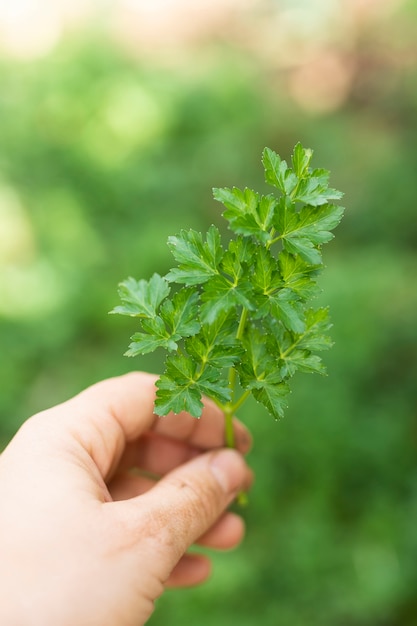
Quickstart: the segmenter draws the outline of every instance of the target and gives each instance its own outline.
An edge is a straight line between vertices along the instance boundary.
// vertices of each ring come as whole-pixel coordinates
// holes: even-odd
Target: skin
[[[67,402],[38,414],[27,420],[0,457],[0,624],[16,626],[139,626],[147,621],[154,608],[154,603],[166,587],[179,587],[199,584],[208,578],[211,563],[206,556],[186,553],[193,543],[226,550],[237,545],[243,537],[244,527],[241,518],[226,510],[238,492],[249,488],[253,477],[242,456],[249,451],[251,438],[245,427],[236,420],[234,426],[238,451],[224,449],[223,417],[215,405],[207,400],[200,421],[186,414],[161,418],[153,416],[155,377],[144,373],[135,373],[98,383]]]

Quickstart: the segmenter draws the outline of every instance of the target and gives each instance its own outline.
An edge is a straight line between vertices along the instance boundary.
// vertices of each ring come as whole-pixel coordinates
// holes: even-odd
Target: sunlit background
[[[213,222],[223,228],[218,205],[211,199],[212,186],[264,186],[260,155],[266,145],[288,158],[297,140],[314,149],[314,165],[332,170],[331,185],[345,191],[346,217],[325,253],[322,302],[331,305],[335,345],[326,358],[328,378],[298,375],[287,416],[277,424],[253,405],[242,415],[254,431],[255,445],[250,458],[258,477],[245,514],[248,529],[246,542],[234,553],[216,556],[212,580],[200,589],[169,593],[158,602],[152,625],[327,626],[416,626],[417,614],[417,0],[389,0],[129,0],[0,0],[0,447],[30,414],[65,399],[98,379],[137,368],[160,372],[162,356],[132,360],[122,356],[134,328],[132,320],[106,315],[117,302],[117,283],[129,275],[145,279],[156,270],[164,274],[172,263],[165,239],[183,228],[205,229]]]

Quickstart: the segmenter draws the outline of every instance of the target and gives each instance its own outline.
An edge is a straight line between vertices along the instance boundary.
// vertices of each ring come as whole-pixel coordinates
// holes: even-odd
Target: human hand
[[[224,444],[223,417],[214,404],[207,402],[200,421],[185,414],[160,418],[153,415],[155,377],[140,372],[98,383],[65,403],[38,414],[25,423],[0,457],[0,624],[10,626],[138,626],[145,623],[152,613],[155,600],[167,586],[186,586],[205,581],[211,565],[206,557],[185,552],[194,542],[215,548],[231,548],[243,537],[243,523],[240,517],[226,510],[238,491],[250,487],[251,473],[238,451],[219,449]],[[242,454],[250,448],[250,436],[245,427],[235,420],[236,445]]]

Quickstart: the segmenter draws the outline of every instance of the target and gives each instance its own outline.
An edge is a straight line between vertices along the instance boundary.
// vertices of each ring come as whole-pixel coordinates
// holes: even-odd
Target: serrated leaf
[[[251,281],[255,290],[260,293],[265,295],[283,285],[281,278],[277,270],[278,268],[277,262],[268,249],[260,246],[256,249],[256,253],[254,256],[255,263],[252,262],[253,272],[252,270]]]
[[[317,373],[323,375],[327,373],[321,359],[318,355],[311,354],[308,350],[295,350],[286,356],[282,363],[280,361],[281,369],[281,373],[284,378],[293,376],[297,370],[304,373]]]
[[[306,313],[306,329],[303,335],[298,342],[298,347],[307,349],[311,351],[320,351],[329,349],[333,344],[333,342],[327,334],[332,325],[329,318],[329,312],[327,308],[320,308],[316,310],[310,308]]]
[[[303,306],[289,290],[282,288],[275,292],[258,295],[257,299],[258,303],[258,307],[253,315],[254,319],[260,319],[271,316],[276,320],[281,321],[284,327],[296,333],[302,333],[305,328]]]
[[[249,268],[255,254],[256,245],[248,238],[240,236],[231,241],[221,263],[221,270],[227,276],[216,277],[207,283],[203,290],[201,316],[204,323],[213,324],[216,318],[223,313],[227,313],[239,305],[252,310],[253,306],[251,301],[252,289],[250,282],[246,278],[249,273]]]
[[[161,316],[164,321],[170,328],[172,334],[183,337],[187,337],[197,334],[200,328],[200,324],[198,320],[198,307],[199,295],[194,288],[184,288],[175,294],[172,300],[165,300],[161,308]]]
[[[258,307],[253,317],[257,319],[270,315],[281,320],[287,328],[296,332],[303,332],[305,328],[303,318],[303,309],[298,301],[298,297],[293,291],[286,289],[280,274],[277,270],[278,265],[276,260],[268,250],[264,248],[260,248],[257,254],[255,269],[251,279],[257,296]]]
[[[203,371],[198,380],[198,388],[201,393],[221,404],[225,404],[231,400],[231,390],[228,384],[227,380],[220,378],[218,368],[207,366]]]
[[[231,278],[233,282],[237,284],[243,275],[248,273],[249,266],[252,265],[254,254],[256,257],[256,247],[250,238],[239,236],[235,239],[231,240],[220,265],[221,270]]]
[[[294,190],[297,184],[298,180],[295,174],[288,166],[285,160],[281,160],[280,156],[275,152],[269,148],[265,148],[262,159],[265,171],[265,179],[267,183],[281,190],[284,195],[290,195]]]
[[[311,171],[311,176],[319,180],[319,183],[324,187],[328,187],[329,183],[330,174],[329,170],[321,168],[316,168]]]
[[[281,278],[284,286],[294,292],[300,298],[305,300],[318,293],[317,283],[312,279],[318,274],[318,268],[306,262],[297,254],[291,254],[284,249],[279,255],[278,259]]]
[[[290,392],[290,388],[285,382],[277,383],[272,382],[267,378],[256,388],[252,389],[252,393],[256,400],[262,404],[275,419],[278,419],[284,416],[284,412],[288,405],[287,399]]]
[[[203,406],[201,399],[201,393],[197,387],[195,379],[196,375],[196,365],[189,359],[182,355],[175,355],[167,358],[166,363],[166,371],[158,380],[156,384],[157,388],[155,404],[155,413],[161,416],[166,415],[170,412],[178,413],[185,411],[196,417],[200,417],[202,412]]]
[[[236,307],[244,307],[250,310],[254,307],[251,301],[252,287],[248,281],[241,281],[237,284],[229,280],[223,276],[217,276],[206,282],[201,298],[203,304],[200,311],[201,320],[203,324],[212,324],[218,315],[225,313]]]
[[[154,318],[157,314],[157,310],[162,301],[170,294],[170,287],[166,280],[156,273],[147,281],[143,279],[137,281],[131,277],[119,284],[119,295],[123,304],[114,308],[110,313],[114,313],[136,317],[145,317]]]
[[[157,382],[158,389],[156,394],[155,407],[155,413],[160,416],[164,416],[171,412],[177,414],[184,411],[197,418],[201,416],[203,407],[201,399],[201,393],[195,386],[183,385],[172,378],[162,375]]]
[[[174,257],[179,264],[178,268],[172,269],[166,276],[166,281],[180,283],[188,285],[195,285],[206,282],[210,278],[218,274],[218,266],[223,256],[223,250],[221,244],[221,237],[218,229],[213,225],[209,228],[205,242],[201,233],[193,230],[183,231],[177,236],[169,237],[168,241],[168,245]]]
[[[296,333],[301,333],[305,331],[304,313],[302,305],[298,302],[289,296],[288,290],[282,288],[275,296],[271,295],[269,299],[270,301],[271,312],[273,313],[274,317],[282,321],[283,325],[288,329]]]
[[[213,325],[203,325],[199,334],[187,339],[185,346],[187,353],[198,362],[204,365],[209,365],[220,370],[224,368],[232,367],[240,358],[244,351],[242,346],[236,338],[236,333],[238,325],[236,322],[229,326],[229,330],[221,329],[217,335],[213,329]]]
[[[185,347],[188,354],[199,362],[207,364],[219,370],[234,366],[239,360],[243,350],[237,343],[225,345],[217,344],[208,345],[200,336],[194,336],[187,340]]]
[[[284,248],[288,252],[295,254],[299,254],[305,261],[313,265],[319,265],[321,262],[321,252],[315,247],[330,240],[334,236],[330,231],[335,228],[342,218],[343,212],[343,208],[335,205],[328,204],[321,207],[314,208],[310,207],[304,207],[299,213],[295,211],[293,205],[286,203],[281,203],[280,210],[277,220],[277,229],[283,242]]]
[[[142,322],[142,329],[146,332],[137,332],[131,337],[132,341],[125,355],[128,356],[135,356],[141,354],[146,354],[152,352],[160,347],[164,348],[170,351],[176,350],[178,346],[176,342],[180,339],[180,335],[175,335],[171,336],[168,332],[162,319],[158,316],[153,319],[144,319]]]
[[[212,324],[203,324],[198,334],[186,340],[185,347],[188,354],[198,362],[206,366],[206,364],[219,369],[231,367],[239,360],[243,350],[242,345],[236,338],[238,327],[238,321],[235,315],[223,312],[217,316]]]
[[[292,237],[287,239],[283,239],[283,245],[285,250],[293,254],[298,254],[306,261],[314,265],[318,265],[322,263],[322,258],[320,250],[308,239],[304,237],[299,236],[297,237]]]
[[[302,178],[306,172],[309,166],[313,153],[312,149],[304,149],[301,143],[297,143],[294,149],[292,157],[293,169],[298,178]]]
[[[259,201],[259,194],[252,190],[247,188],[243,190],[235,187],[231,188],[213,188],[213,195],[214,199],[220,202],[226,207],[226,211],[224,211],[223,216],[233,224],[239,224],[241,220],[243,228],[244,226],[246,217],[250,217],[254,218]]]
[[[331,204],[326,205],[311,209],[308,207],[303,208],[299,215],[299,220],[297,232],[301,232],[304,236],[308,236],[311,241],[316,244],[321,244],[326,242],[333,238],[332,230],[338,225],[343,215],[344,209],[345,208]]]
[[[268,371],[276,371],[273,367],[273,363],[274,359],[267,349],[266,337],[257,326],[253,325],[247,327],[243,341],[243,345],[246,351],[240,367],[239,372],[244,388],[249,388],[254,380],[263,379]]]
[[[265,243],[269,238],[269,234],[272,224],[277,201],[273,195],[262,196],[250,189],[241,190],[237,188],[222,188],[213,190],[214,198],[223,203],[226,207],[226,211],[222,214],[229,222],[232,230],[237,233],[245,235],[252,236]]]
[[[325,374],[326,370],[319,357],[312,352],[328,349],[332,344],[331,339],[325,334],[329,329],[331,325],[328,318],[328,313],[327,309],[321,309],[315,310],[311,309],[306,312],[305,319],[305,328],[304,332],[299,334],[286,331],[278,325],[273,326],[273,323],[269,323],[268,328],[270,336],[274,339],[279,360],[282,377],[285,378],[294,374],[296,370],[304,372]]]
[[[247,350],[246,355],[238,369],[241,382],[243,388],[251,391],[255,398],[264,405],[271,414],[276,418],[281,417],[286,406],[286,397],[289,392],[289,387],[282,380],[281,374],[275,364],[275,360],[268,351],[266,338],[257,328],[253,327],[247,331],[244,342]]]
[[[274,195],[270,194],[266,196],[261,196],[259,203],[257,217],[257,222],[261,230],[265,235],[269,236],[269,232],[272,226],[275,211],[277,204],[277,200]],[[263,241],[266,242],[265,236],[263,234],[258,237]]]
[[[310,177],[300,181],[292,195],[293,202],[300,202],[304,204],[316,207],[326,204],[333,200],[338,200],[344,197],[342,193],[334,189],[329,188],[325,185],[322,184],[322,178]]]
[[[186,411],[195,417],[200,417],[203,406],[201,399],[203,394],[220,403],[225,403],[230,400],[231,394],[227,381],[220,378],[217,368],[207,366],[201,371],[197,371],[197,364],[183,355],[175,355],[167,358],[165,372],[156,383],[157,387],[155,406],[157,415],[165,415],[171,411],[175,413]]]
[[[200,332],[200,336],[204,338],[208,345],[214,345],[218,344],[223,345],[230,345],[235,343],[236,339],[236,334],[238,327],[238,321],[236,315],[232,312],[223,313],[217,315],[213,322],[209,324],[202,324]]]

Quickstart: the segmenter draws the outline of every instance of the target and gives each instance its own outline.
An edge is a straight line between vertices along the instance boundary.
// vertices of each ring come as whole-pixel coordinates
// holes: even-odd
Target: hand
[[[185,414],[160,418],[153,415],[155,377],[139,372],[99,383],[61,405],[38,414],[25,423],[0,457],[0,623],[9,626],[135,626],[145,623],[153,611],[154,602],[166,586],[182,586],[196,584],[207,579],[210,564],[205,556],[185,553],[192,543],[218,548],[234,547],[243,536],[243,523],[240,517],[225,510],[238,491],[250,487],[251,474],[239,452],[223,449],[223,417],[214,404],[207,402],[200,421]],[[237,446],[242,454],[250,448],[250,437],[244,426],[236,420],[235,427]]]

